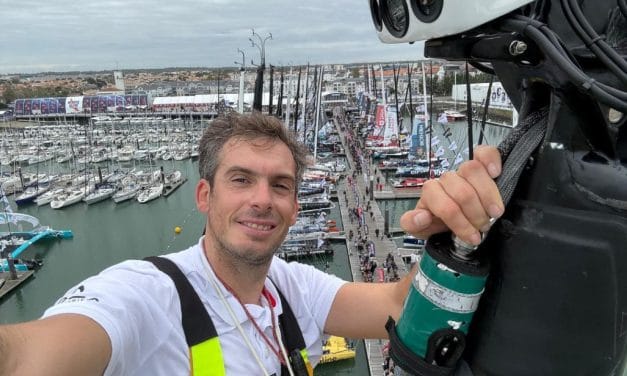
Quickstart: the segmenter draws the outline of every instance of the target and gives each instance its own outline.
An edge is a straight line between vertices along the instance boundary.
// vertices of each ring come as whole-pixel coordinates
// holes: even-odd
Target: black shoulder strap
[[[300,354],[300,351],[306,348],[306,346],[302,332],[297,320],[288,302],[276,284],[271,280],[277,291],[278,292],[282,307],[282,313],[278,318],[279,323],[281,330],[281,337],[292,362],[292,366],[295,367],[294,359],[302,359],[300,355],[293,356],[293,354]],[[286,366],[282,363],[281,370],[281,375],[288,375],[290,374]],[[308,373],[296,373],[299,375],[305,375]]]
[[[282,338],[286,346],[286,348],[290,353],[296,349],[299,351],[306,348],[306,346],[302,332],[297,320],[289,304],[280,290],[273,282],[280,298],[283,312],[278,319],[282,334]]]
[[[217,337],[217,332],[212,320],[195,290],[177,265],[172,261],[163,257],[151,256],[143,259],[152,263],[161,271],[167,275],[172,279],[179,294],[182,316],[182,324],[188,346],[191,347],[212,338]]]

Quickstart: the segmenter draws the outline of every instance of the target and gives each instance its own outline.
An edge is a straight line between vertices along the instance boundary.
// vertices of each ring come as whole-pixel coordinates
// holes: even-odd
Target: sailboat
[[[146,203],[155,199],[160,198],[163,193],[164,184],[162,182],[158,182],[146,187],[142,188],[137,196],[137,201],[140,203]]]

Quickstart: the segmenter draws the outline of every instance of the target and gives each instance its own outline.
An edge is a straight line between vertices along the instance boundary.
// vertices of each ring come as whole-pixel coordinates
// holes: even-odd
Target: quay
[[[34,272],[33,269],[25,272],[17,272],[17,279],[11,279],[11,272],[0,272],[0,280],[5,280],[0,286],[0,301],[6,295],[26,281],[33,276]]]
[[[401,278],[409,272],[409,266],[405,262],[414,250],[399,248],[393,240],[393,235],[402,234],[402,230],[398,228],[392,228],[387,224],[387,235],[384,231],[386,227],[385,218],[375,199],[387,199],[416,198],[420,197],[420,189],[402,190],[393,188],[388,182],[384,173],[370,164],[370,158],[360,158],[361,156],[352,155],[352,151],[348,143],[350,139],[343,135],[351,131],[350,126],[343,123],[343,119],[334,118],[336,129],[345,131],[339,132],[346,155],[347,167],[346,176],[338,183],[337,192],[344,233],[352,232],[356,239],[358,232],[367,235],[368,240],[373,242],[375,249],[375,257],[379,268],[383,268],[383,262],[389,253],[393,256],[398,269],[398,274]],[[384,346],[387,340],[364,340],[368,359],[370,376],[383,376]],[[348,250],[352,277],[354,282],[365,282],[362,272],[359,252],[347,235],[346,244]],[[357,219],[351,220],[350,209],[359,207],[363,208],[363,223],[360,231]],[[384,183],[381,190],[373,190],[373,180],[378,177]],[[355,161],[366,161],[361,165],[362,174],[357,174],[358,169]],[[373,283],[379,283],[377,276],[373,276]],[[365,210],[369,201],[371,210]],[[377,228],[380,236],[374,235]],[[352,142],[361,142],[354,138]],[[352,179],[354,171],[356,178]]]

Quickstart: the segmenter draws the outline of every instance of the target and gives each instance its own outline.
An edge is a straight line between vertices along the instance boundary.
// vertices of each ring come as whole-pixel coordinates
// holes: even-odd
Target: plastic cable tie
[[[584,82],[581,86],[587,91],[589,91],[596,81],[595,79],[591,78],[590,79]]]
[[[595,44],[600,40],[605,40],[605,36],[603,35],[598,35],[590,41],[587,45],[589,46]]]

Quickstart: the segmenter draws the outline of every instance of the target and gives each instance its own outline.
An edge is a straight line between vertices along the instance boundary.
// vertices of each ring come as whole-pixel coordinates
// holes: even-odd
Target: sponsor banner
[[[60,98],[57,98],[57,107],[58,105],[57,113],[64,114],[66,113],[66,105],[65,107],[66,102],[66,98],[64,97]]]
[[[377,136],[381,137],[383,135],[384,131],[386,115],[385,112],[385,106],[383,105],[377,105],[374,128],[372,132],[373,136]]]
[[[99,97],[98,96],[96,100],[97,102],[97,111],[100,112],[106,112],[107,104],[107,98],[103,96]]]
[[[384,146],[399,146],[398,133],[397,115],[396,108],[392,106],[388,106],[386,110],[386,119],[384,135]]]
[[[58,112],[58,99],[56,98],[50,98],[49,101],[49,106],[48,110],[50,114],[57,114]]]
[[[82,113],[83,111],[83,97],[81,96],[74,96],[72,97],[67,97],[65,100],[65,113],[69,114]]]
[[[98,111],[98,98],[96,97],[91,97],[91,109],[92,113],[97,113]]]
[[[49,114],[50,100],[49,98],[43,98],[41,99],[40,100],[40,106],[41,114]]]
[[[36,115],[40,115],[41,113],[41,98],[31,99],[31,114]]]
[[[426,147],[427,143],[426,138],[425,125],[424,121],[417,116],[415,116],[413,128],[413,135],[412,139],[416,141],[412,141],[412,154],[417,155],[424,155],[426,152]]]
[[[24,100],[22,99],[17,99],[15,102],[15,114],[18,115],[24,115]]]

